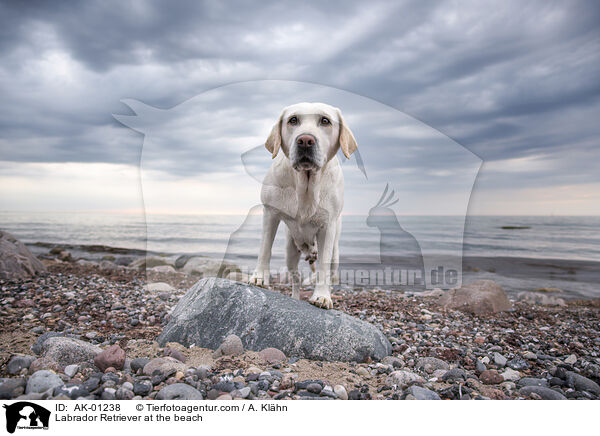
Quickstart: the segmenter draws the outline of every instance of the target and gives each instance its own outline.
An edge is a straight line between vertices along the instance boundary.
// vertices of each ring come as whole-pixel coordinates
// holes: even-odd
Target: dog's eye
[[[320,123],[321,121],[321,124],[325,125],[329,125],[331,123],[329,119],[325,117],[322,117]]]
[[[298,120],[296,116],[294,116],[290,118],[289,117],[288,124],[290,124],[294,125],[298,123]]]

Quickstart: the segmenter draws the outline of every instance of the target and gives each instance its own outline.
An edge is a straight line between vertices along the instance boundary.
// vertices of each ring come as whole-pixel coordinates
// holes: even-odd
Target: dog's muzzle
[[[294,170],[307,170],[318,169],[320,166],[317,159],[318,151],[318,143],[315,137],[310,134],[302,134],[296,137],[294,146],[295,148],[294,159],[292,163]]]

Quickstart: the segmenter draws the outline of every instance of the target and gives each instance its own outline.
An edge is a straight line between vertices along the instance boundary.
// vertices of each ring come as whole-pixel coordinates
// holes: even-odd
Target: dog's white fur
[[[318,267],[315,289],[309,301],[316,306],[328,309],[332,308],[331,284],[337,281],[337,270],[339,262],[338,244],[341,231],[341,213],[343,206],[344,181],[340,164],[336,154],[340,147],[347,159],[357,148],[356,140],[346,124],[339,109],[322,103],[300,103],[285,108],[270,134],[265,144],[274,161],[263,181],[261,200],[264,206],[262,241],[256,270],[250,279],[251,284],[268,285],[272,244],[280,221],[284,221],[287,227],[286,262],[292,285],[292,296],[298,299],[300,288],[298,264],[302,252],[311,263],[318,258]],[[316,139],[309,159],[298,145],[298,138],[306,134],[311,135]]]

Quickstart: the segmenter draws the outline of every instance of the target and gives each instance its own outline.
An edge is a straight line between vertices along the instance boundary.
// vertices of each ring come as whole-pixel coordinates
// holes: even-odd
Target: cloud
[[[139,161],[143,136],[121,126],[110,114],[132,114],[119,100],[129,97],[166,110],[210,89],[237,81],[271,79],[295,80],[326,85],[366,96],[408,113],[476,153],[497,170],[482,173],[476,189],[520,189],[587,184],[599,181],[598,171],[591,163],[600,160],[598,116],[600,112],[600,8],[595,1],[541,2],[506,1],[491,8],[480,2],[346,2],[342,4],[317,2],[263,2],[260,6],[243,2],[131,2],[6,2],[0,6],[0,144],[0,159],[7,162],[72,163],[100,163],[135,166]],[[240,168],[239,155],[232,160],[233,137],[256,147],[280,108],[257,96],[253,114],[213,116],[213,136],[223,138],[210,155],[199,156],[204,164],[194,168],[173,164],[194,154],[193,145],[186,139],[168,159],[158,153],[152,158],[171,178],[188,177],[195,171],[207,173]],[[434,176],[443,170],[435,167],[435,156],[402,149],[408,155],[403,167],[390,167],[383,157],[377,163],[383,170],[416,171],[426,168]],[[352,122],[358,136],[376,116],[347,107],[344,112],[358,114]],[[541,158],[553,165],[533,171],[515,171],[509,162],[524,162]],[[418,147],[422,132],[405,132]],[[181,129],[181,137],[192,138],[198,131]],[[223,106],[235,107],[236,99],[227,99]],[[460,169],[460,162],[446,162],[450,166]]]

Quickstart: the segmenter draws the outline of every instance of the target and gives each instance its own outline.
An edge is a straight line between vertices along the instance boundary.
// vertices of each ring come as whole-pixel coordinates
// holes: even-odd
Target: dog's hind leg
[[[298,269],[298,265],[301,253],[288,230],[287,232],[286,253],[286,263],[290,279],[292,286],[292,297],[296,299],[300,299],[300,275]]]

